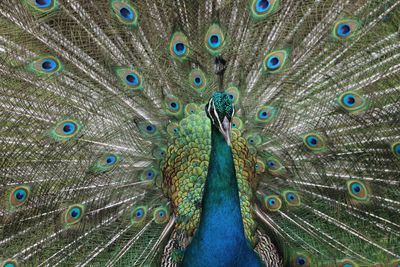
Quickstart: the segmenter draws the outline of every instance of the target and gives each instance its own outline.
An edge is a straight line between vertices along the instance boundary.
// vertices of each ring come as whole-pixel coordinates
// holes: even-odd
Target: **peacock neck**
[[[217,213],[226,213],[228,210],[227,217],[228,221],[224,221],[226,223],[230,222],[231,226],[243,230],[243,225],[241,216],[239,195],[232,150],[225,140],[224,137],[218,129],[214,126],[212,126],[212,138],[211,151],[208,172],[204,192],[202,209],[201,224],[207,225],[207,229],[209,229],[208,225],[213,222]]]
[[[199,227],[190,245],[185,253],[183,266],[244,266],[250,262],[258,262],[247,243],[244,233],[243,223],[241,214],[237,180],[236,177],[232,151],[230,146],[226,142],[223,136],[216,127],[212,126],[212,145],[208,170],[203,197],[201,218]]]

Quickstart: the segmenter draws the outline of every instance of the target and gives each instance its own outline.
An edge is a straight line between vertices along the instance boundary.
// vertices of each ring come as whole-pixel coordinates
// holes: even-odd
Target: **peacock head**
[[[228,94],[219,92],[215,92],[211,98],[205,108],[208,117],[210,118],[212,125],[216,127],[221,133],[224,137],[226,142],[231,146],[231,122],[235,112],[232,97]]]

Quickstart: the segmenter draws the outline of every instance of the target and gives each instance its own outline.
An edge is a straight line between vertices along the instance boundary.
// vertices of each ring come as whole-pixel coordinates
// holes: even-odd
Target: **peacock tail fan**
[[[0,2],[0,266],[178,266],[200,223],[204,188],[211,159],[211,122],[205,110],[215,91],[227,94],[235,112],[231,120],[231,147],[239,193],[240,208],[245,238],[266,266],[337,266],[350,267],[385,266],[398,267],[400,260],[400,50],[399,34],[400,0],[324,0],[320,1],[268,0],[171,1],[151,0],[10,0]]]

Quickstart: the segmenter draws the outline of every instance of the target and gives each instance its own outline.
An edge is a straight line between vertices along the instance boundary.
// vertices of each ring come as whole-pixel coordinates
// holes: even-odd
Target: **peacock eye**
[[[269,73],[276,73],[280,71],[283,68],[287,61],[289,55],[288,51],[284,50],[278,50],[270,53],[265,56],[264,61],[263,67],[266,72]]]
[[[285,197],[286,198],[284,198],[286,202],[289,206],[296,206],[300,205],[300,198],[297,192],[291,191],[286,191],[284,192],[283,193]]]
[[[76,121],[72,120],[66,120],[59,122],[52,128],[51,128],[49,133],[52,138],[58,141],[67,141],[71,139],[75,136],[77,135],[81,128],[81,124],[80,126]]]
[[[181,32],[175,32],[172,37],[170,43],[170,53],[173,58],[179,61],[183,61],[187,57],[189,53],[188,40],[186,36]]]
[[[223,49],[225,45],[225,38],[224,34],[222,30],[218,24],[212,24],[209,28],[206,34],[206,47],[208,51],[211,55],[218,55]]]
[[[127,84],[133,86],[137,86],[139,83],[139,79],[137,75],[133,73],[129,74],[126,77]]]
[[[267,63],[267,67],[268,69],[274,71],[272,70],[276,70],[281,66],[281,62],[280,59],[276,56],[272,56],[268,58]]]
[[[66,135],[70,135],[74,134],[77,128],[77,125],[73,122],[65,122],[63,125],[62,130],[63,128],[63,133]]]
[[[195,77],[194,82],[195,85],[197,86],[201,86],[202,82],[202,81],[201,77]]]
[[[178,117],[182,115],[183,111],[183,108],[180,99],[172,95],[167,95],[165,100],[164,103],[165,110],[167,114],[173,116]]]
[[[360,28],[361,28],[361,24],[358,20],[352,19],[341,19],[336,22],[333,31],[333,38],[341,40],[348,39],[355,35]]]
[[[306,134],[303,138],[303,141],[306,147],[310,150],[314,152],[322,152],[326,150],[325,142],[323,138],[319,134],[313,133],[308,133],[310,134]]]
[[[150,170],[149,171],[148,170],[146,174],[147,178],[147,179],[151,179],[154,178],[154,174],[155,176],[154,171]]]
[[[115,164],[116,160],[117,162],[117,157],[113,155],[110,155],[106,157],[106,163],[107,165],[111,165]]]
[[[95,163],[93,167],[92,167],[94,172],[98,173],[102,173],[109,172],[115,169],[118,165],[121,159],[120,156],[118,156],[114,154],[104,154],[98,158]]]
[[[286,169],[284,167],[278,159],[274,157],[271,157],[266,160],[266,164],[267,168],[270,173],[270,174],[275,175],[283,175],[286,173]]]
[[[174,101],[170,103],[170,105],[171,109],[176,110],[180,109],[179,108],[179,103]]]
[[[169,219],[169,212],[167,208],[165,207],[159,207],[155,209],[153,213],[153,217],[154,221],[158,224],[162,224],[167,222]]]
[[[367,108],[367,101],[361,96],[354,92],[350,91],[349,91],[342,94],[338,97],[338,101],[341,106],[346,110],[349,112],[354,112],[361,111]]]
[[[43,59],[42,66],[42,70],[46,72],[50,72],[54,71],[57,67],[57,62],[55,60],[51,59],[45,59],[44,61]]]
[[[265,206],[269,211],[276,211],[280,209],[282,205],[282,203],[279,197],[275,195],[271,195],[273,196],[265,196],[264,200]]]
[[[82,218],[84,214],[84,208],[82,205],[78,204],[77,204],[69,207],[66,211],[64,216],[64,220],[67,225],[72,225],[78,223]]]
[[[254,19],[263,19],[267,17],[269,15],[275,12],[278,8],[279,0],[253,0],[250,7],[251,15],[252,15]]]
[[[348,191],[351,197],[356,200],[359,201],[367,201],[369,198],[369,194],[368,190],[366,186],[363,181],[357,180],[349,180],[348,182],[347,180],[347,185]]]
[[[213,48],[214,48],[214,49],[219,47],[221,43],[220,36],[216,34],[214,34],[210,36],[208,40],[208,44]]]
[[[255,121],[259,123],[267,123],[271,121],[276,117],[277,111],[274,107],[270,106],[263,106],[258,109],[256,114]]]
[[[192,88],[199,93],[204,91],[206,87],[206,83],[205,74],[199,69],[193,69],[189,75],[189,81]]]
[[[18,186],[11,191],[10,196],[10,203],[12,207],[17,207],[21,206],[26,203],[30,194],[30,190],[29,187],[25,186]]]
[[[154,125],[150,124],[146,126],[146,131],[147,129],[148,133],[154,133],[156,129],[156,127]]]
[[[124,24],[132,26],[136,26],[137,24],[138,18],[138,14],[136,10],[133,6],[129,4],[124,2],[125,1],[112,0],[111,6],[114,14],[118,20]]]
[[[28,65],[28,69],[32,72],[40,76],[49,76],[56,73],[60,72],[62,69],[62,65],[60,61],[55,57],[51,56],[45,56],[40,58],[39,58],[34,61]]]
[[[131,218],[131,222],[134,224],[140,223],[144,221],[146,218],[147,212],[147,208],[143,206],[139,206],[135,208],[134,208],[132,212]]]
[[[342,23],[338,25],[337,30],[337,34],[342,37],[346,37],[350,35],[352,30],[351,31],[351,27],[346,23]]]
[[[153,181],[155,178],[159,173],[158,169],[152,168],[154,167],[150,167],[148,168],[143,170],[140,177],[142,181]]]

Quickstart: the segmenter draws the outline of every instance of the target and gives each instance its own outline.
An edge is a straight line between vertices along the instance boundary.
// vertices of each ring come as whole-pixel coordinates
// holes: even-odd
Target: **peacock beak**
[[[225,116],[223,120],[222,125],[220,125],[220,130],[223,135],[225,140],[230,147],[231,145],[231,123],[227,117]]]

